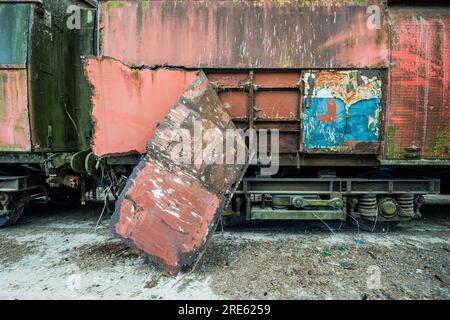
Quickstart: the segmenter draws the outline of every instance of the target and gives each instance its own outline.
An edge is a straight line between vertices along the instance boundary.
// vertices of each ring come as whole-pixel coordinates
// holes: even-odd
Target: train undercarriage
[[[318,178],[245,178],[232,203],[232,207],[224,216],[232,216],[243,212],[246,221],[265,220],[334,220],[347,221],[354,224],[367,231],[385,231],[399,222],[414,219],[421,217],[420,209],[424,202],[423,194],[438,194],[440,190],[440,180],[436,179],[377,178],[373,179],[360,178],[338,177],[332,173],[319,173]]]
[[[444,176],[442,191],[440,173],[436,175],[414,174],[415,170],[406,171],[388,167],[354,167],[350,169],[343,167],[323,169],[323,167],[281,167],[278,174],[273,177],[260,176],[260,167],[250,167],[222,216],[224,221],[261,221],[314,220],[327,221],[331,220],[344,221],[355,224],[363,230],[374,232],[389,230],[399,222],[421,218],[420,208],[424,203],[424,195],[446,193],[446,181]],[[32,201],[45,201],[74,198],[83,203],[86,203],[86,193],[90,191],[96,198],[96,191],[98,187],[109,192],[112,200],[118,198],[132,169],[138,161],[139,156],[111,157],[97,162],[92,160],[89,153],[84,153],[82,158],[79,154],[65,155],[64,161],[48,158],[46,162],[40,157],[29,157],[26,164],[18,164],[11,171],[11,163],[2,167],[3,176],[0,177],[0,225],[5,227],[13,224],[19,219],[27,205]],[[11,154],[7,160],[4,156],[3,161],[11,161]],[[16,159],[23,162],[24,158]]]

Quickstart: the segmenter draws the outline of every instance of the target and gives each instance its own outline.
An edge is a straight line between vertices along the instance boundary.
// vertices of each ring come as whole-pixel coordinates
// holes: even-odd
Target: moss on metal
[[[31,31],[31,41],[29,53],[30,69],[30,106],[32,133],[32,141],[34,149],[41,152],[73,152],[83,149],[88,149],[90,142],[90,119],[89,86],[84,77],[81,56],[94,54],[95,11],[78,1],[72,0],[49,0],[44,2],[44,9],[52,15],[52,26],[46,24],[42,14],[36,11],[33,12],[33,27]],[[67,7],[76,3],[82,7],[82,30],[71,30],[66,27]]]
[[[448,125],[438,132],[432,135],[428,142],[429,150],[431,150],[431,154],[429,155],[433,158],[444,159],[450,159],[450,154],[446,152],[446,150],[450,145],[450,126]]]
[[[395,126],[391,126],[388,131],[387,148],[387,158],[392,159],[397,159],[401,158],[401,156],[396,149],[395,142],[394,143],[395,138],[396,130]]]

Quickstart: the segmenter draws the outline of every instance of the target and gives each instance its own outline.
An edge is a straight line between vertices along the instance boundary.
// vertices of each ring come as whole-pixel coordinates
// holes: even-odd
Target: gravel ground
[[[32,206],[16,226],[0,230],[0,299],[450,299],[450,230],[449,207],[433,206],[425,207],[423,220],[400,224],[398,228],[386,234],[372,234],[360,232],[352,226],[330,223],[331,230],[319,223],[276,224],[229,228],[216,234],[201,262],[193,272],[177,278],[167,276],[148,260],[133,251],[111,236],[105,219],[95,228],[101,206],[93,204],[80,208],[69,208],[39,205]]]

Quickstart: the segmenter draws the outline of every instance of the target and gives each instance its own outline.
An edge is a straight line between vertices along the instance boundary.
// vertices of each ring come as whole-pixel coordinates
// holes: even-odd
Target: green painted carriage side
[[[95,9],[79,1],[67,0],[45,0],[42,6],[34,6],[31,15],[32,24],[30,30],[30,48],[28,52],[29,70],[30,119],[32,131],[32,143],[34,151],[43,152],[69,152],[88,149],[90,141],[90,120],[89,85],[84,79],[81,56],[94,54]],[[82,8],[81,23],[81,30],[67,28],[68,9],[69,5],[78,5]]]

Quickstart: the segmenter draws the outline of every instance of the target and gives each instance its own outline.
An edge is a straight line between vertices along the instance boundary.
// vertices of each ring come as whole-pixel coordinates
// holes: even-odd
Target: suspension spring
[[[360,195],[358,199],[357,211],[362,215],[365,216],[376,216],[377,214],[377,200],[376,195]]]
[[[414,216],[414,195],[406,194],[401,194],[403,195],[399,195],[396,197],[397,203],[403,214],[403,215],[410,216]]]

